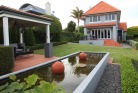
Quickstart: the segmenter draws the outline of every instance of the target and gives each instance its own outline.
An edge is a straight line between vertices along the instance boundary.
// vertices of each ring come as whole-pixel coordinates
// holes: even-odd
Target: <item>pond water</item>
[[[64,73],[58,75],[53,73],[52,74],[51,68],[51,64],[49,64],[49,65],[38,68],[31,71],[29,71],[23,74],[18,75],[19,79],[24,78],[31,74],[36,74],[40,77],[49,82],[53,82],[53,81],[60,85],[65,89],[67,93],[72,93],[77,87],[87,76],[94,68],[103,57],[105,54],[98,53],[100,54],[94,53],[88,53],[87,55],[87,59],[85,60],[79,60],[79,56],[77,55],[72,56],[68,58],[66,58],[62,60],[60,60],[64,65],[65,66],[65,70]]]

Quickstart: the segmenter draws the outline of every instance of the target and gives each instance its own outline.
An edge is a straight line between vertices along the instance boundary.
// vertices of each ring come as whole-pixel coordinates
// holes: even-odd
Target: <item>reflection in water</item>
[[[67,93],[72,93],[76,88],[86,77],[92,70],[105,54],[99,54],[101,53],[97,54],[87,53],[87,59],[85,60],[79,60],[79,59],[78,55],[73,56],[65,59],[61,60],[63,63],[65,67],[65,69],[64,73],[58,75],[53,73],[52,74],[51,67],[51,63],[50,65],[41,67],[31,71],[28,71],[27,74],[24,74],[19,77],[23,78],[29,76],[27,75],[36,74],[41,78],[42,78],[47,81],[49,82],[53,82],[54,81],[58,83],[59,85],[63,86],[64,89],[66,89]]]
[[[68,62],[72,64],[70,65],[74,65],[76,62],[76,56],[72,56],[68,58]]]
[[[53,80],[58,82],[58,83],[64,80],[65,74],[66,73],[56,74],[52,73],[54,74],[51,76],[53,76]]]

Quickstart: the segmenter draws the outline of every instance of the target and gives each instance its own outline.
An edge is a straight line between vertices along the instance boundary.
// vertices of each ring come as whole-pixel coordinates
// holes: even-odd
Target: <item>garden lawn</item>
[[[138,50],[137,50],[130,48],[113,47],[97,46],[85,45],[77,44],[73,44],[69,43],[71,44],[67,44],[56,46],[54,47],[53,52],[54,56],[60,57],[63,56],[68,55],[68,54],[80,51],[84,51],[97,52],[110,52],[110,56],[113,58],[113,62],[116,63],[122,64],[121,65],[121,71],[122,87],[122,93],[138,93],[138,72],[136,72],[135,68],[134,68],[131,60],[134,59],[134,60],[138,60]],[[34,52],[37,54],[43,54],[44,51],[42,50],[38,50]]]

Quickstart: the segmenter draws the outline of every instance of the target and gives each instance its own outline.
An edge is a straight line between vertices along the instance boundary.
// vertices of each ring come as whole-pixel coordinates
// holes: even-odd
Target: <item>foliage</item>
[[[24,82],[20,82],[20,80],[16,80],[16,76],[15,75],[11,75],[10,78],[12,81],[13,79],[13,82],[9,84],[10,83],[6,83],[5,85],[0,86],[0,89],[1,93],[65,93],[65,92],[61,86],[59,86],[55,83],[54,82],[50,83],[43,80],[36,75],[32,74],[34,75],[31,75],[28,77],[24,79]]]
[[[113,62],[121,64],[121,75],[122,89],[122,93],[138,93],[138,74],[134,68],[131,62],[132,59],[138,60],[138,50],[135,50],[131,48],[112,47],[98,46],[85,45],[77,44],[73,44],[70,43],[59,46],[55,46],[54,49],[54,55],[57,56],[64,56],[69,54],[72,53],[80,51],[84,51],[97,52],[110,52],[110,57],[114,58],[113,59]],[[44,50],[38,50],[40,51],[35,51],[35,53],[43,53],[42,51]]]
[[[53,42],[59,42],[60,40],[60,36],[59,38],[60,34],[61,30],[62,32],[62,27],[61,23],[58,18],[57,18],[53,16],[48,15],[44,15],[42,16],[48,17],[53,19],[53,21],[50,26],[50,38],[51,36],[50,40]],[[45,43],[46,41],[46,25],[42,25],[40,26],[34,27],[33,26],[34,34],[36,41],[37,44],[41,43]],[[41,39],[40,37],[41,35]]]
[[[138,49],[138,45],[137,47],[138,43],[138,42],[133,40],[128,40],[128,44],[134,48],[134,49]]]
[[[24,41],[26,45],[27,46],[31,46],[35,45],[35,40],[34,36],[33,31],[32,29],[26,29],[26,31],[24,33]]]
[[[73,14],[70,16],[76,19],[77,19],[78,25],[78,33],[79,31],[79,22],[82,16],[83,12],[83,10],[80,10],[77,6],[76,9],[72,10],[71,14]]]
[[[63,41],[61,42],[55,42],[54,41],[53,46],[63,45],[61,44],[67,44],[69,42]]]
[[[67,29],[67,31],[72,32],[74,32],[75,31],[76,23],[72,21],[71,20],[68,24]]]
[[[29,48],[30,50],[34,50],[43,49],[44,48],[44,44],[43,43],[41,44],[35,44],[34,46],[30,46]]]
[[[135,46],[138,51],[138,41]]]
[[[84,26],[79,26],[80,33],[84,34]]]
[[[126,40],[133,40],[133,38],[134,40],[133,35],[127,35],[126,38]]]
[[[60,39],[61,37],[61,41],[66,41],[67,42],[72,41],[74,37],[74,33],[70,32],[61,32]]]
[[[0,29],[0,44],[3,44],[4,40],[3,42],[3,30],[1,26]]]
[[[75,40],[73,41],[80,40],[81,37],[85,37],[83,36],[85,35],[79,32],[75,32]]]
[[[9,37],[10,43],[19,43],[19,39],[20,41],[19,36],[20,38],[19,34],[19,30],[14,28],[10,28],[9,31]]]
[[[138,35],[138,26],[131,26],[133,27],[129,27],[127,30],[127,35],[133,35],[131,36]]]
[[[43,43],[41,44],[35,44],[34,46],[30,46],[29,48],[30,50],[34,50],[43,49],[44,48],[44,44]],[[67,44],[67,42],[63,41],[61,42],[53,42],[53,46],[59,46],[57,45]]]
[[[76,32],[71,33],[73,32],[62,32],[60,38],[61,36],[61,40],[64,41],[70,42],[74,41],[78,41],[80,38],[84,36],[82,33]]]
[[[0,46],[0,75],[3,75],[8,73],[11,72],[12,69],[14,65],[14,61],[13,48],[8,46]]]

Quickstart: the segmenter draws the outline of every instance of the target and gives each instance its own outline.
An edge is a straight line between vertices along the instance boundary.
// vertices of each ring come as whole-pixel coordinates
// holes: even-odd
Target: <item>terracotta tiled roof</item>
[[[127,23],[126,22],[122,22],[118,24],[118,28],[123,29],[125,31],[127,31]]]
[[[5,6],[1,5],[0,8],[0,10],[7,10],[18,13],[26,15],[40,18],[45,19],[52,21],[53,19],[47,17],[41,16],[34,14],[26,12],[12,8]]]
[[[100,2],[96,5],[84,13],[83,15],[97,14],[102,13],[113,12],[122,11],[110,5],[103,1],[102,1]]]
[[[83,27],[87,27],[85,28],[93,27],[97,27],[101,26],[99,27],[108,26],[112,26],[116,25],[116,22],[106,22],[108,23],[104,23],[92,24],[88,24]]]

